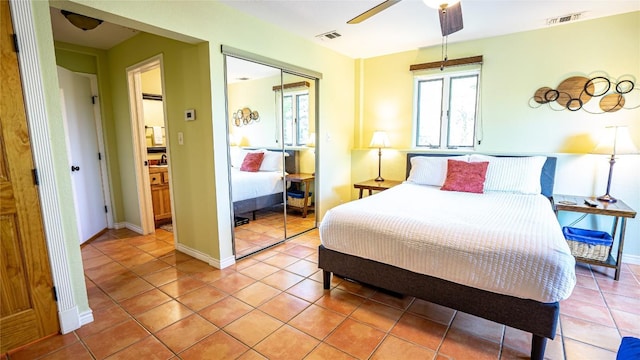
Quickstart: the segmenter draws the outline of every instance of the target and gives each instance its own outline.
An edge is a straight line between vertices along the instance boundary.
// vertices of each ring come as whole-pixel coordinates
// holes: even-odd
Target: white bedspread
[[[251,172],[241,171],[238,169],[233,167],[231,168],[232,192],[232,201],[234,202],[281,192],[283,191],[282,171],[265,171]]]
[[[337,206],[327,212],[320,226],[321,243],[328,249],[373,260],[409,270],[492,292],[543,302],[555,302],[568,298],[575,286],[575,262],[552,210],[549,200],[542,195],[525,195],[497,192],[478,194],[442,191],[437,187],[405,183],[366,198]]]

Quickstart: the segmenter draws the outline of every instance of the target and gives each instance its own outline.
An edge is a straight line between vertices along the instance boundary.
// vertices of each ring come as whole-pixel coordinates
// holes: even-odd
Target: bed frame
[[[279,192],[277,193],[271,194],[249,199],[233,202],[233,207],[234,215],[252,213],[253,220],[255,220],[255,211],[284,203],[284,192]],[[285,171],[288,173],[296,173],[299,167],[297,155],[297,151],[293,150],[285,150],[284,152],[288,154],[285,158]],[[280,150],[271,150],[274,151],[282,151]]]
[[[367,259],[330,250],[320,244],[318,265],[323,271],[323,281],[324,289],[330,289],[332,272],[343,277],[401,294],[418,298],[532,333],[531,359],[543,359],[547,340],[555,337],[557,323],[559,312],[559,303],[546,303],[499,294],[416,273],[390,265]],[[556,158],[548,157],[543,167],[541,177],[542,194],[548,197],[552,197],[555,172]],[[407,176],[410,170],[410,158],[416,156],[453,156],[450,154],[407,154]]]

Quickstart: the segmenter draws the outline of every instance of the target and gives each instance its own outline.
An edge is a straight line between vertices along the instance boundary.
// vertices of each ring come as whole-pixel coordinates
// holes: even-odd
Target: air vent
[[[322,40],[332,40],[342,36],[342,35],[338,33],[334,30],[335,31],[332,31],[318,35],[316,35],[316,37]]]
[[[583,12],[579,13],[577,13],[565,15],[557,17],[549,18],[546,21],[546,25],[551,26],[578,20],[582,18]]]

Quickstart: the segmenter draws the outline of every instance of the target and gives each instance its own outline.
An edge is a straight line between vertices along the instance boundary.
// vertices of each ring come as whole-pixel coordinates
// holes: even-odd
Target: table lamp
[[[610,203],[614,203],[618,200],[610,195],[610,188],[612,177],[612,172],[616,155],[633,154],[638,153],[638,150],[631,139],[627,126],[613,126],[611,127],[606,127],[602,139],[592,153],[597,154],[604,154],[611,155],[609,163],[610,165],[606,191],[606,194],[598,197],[597,200]]]
[[[373,135],[372,139],[370,143],[370,147],[374,148],[378,147],[378,176],[374,181],[385,181],[381,176],[381,148],[389,147],[389,139],[385,131],[375,131]]]

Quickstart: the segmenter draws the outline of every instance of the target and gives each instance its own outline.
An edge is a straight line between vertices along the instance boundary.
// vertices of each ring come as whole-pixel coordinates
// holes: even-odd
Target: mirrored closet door
[[[241,258],[314,228],[316,224],[314,199],[316,182],[315,174],[316,80],[288,73],[280,68],[226,55],[227,100],[230,165],[231,193],[234,221],[234,247],[236,258]]]

